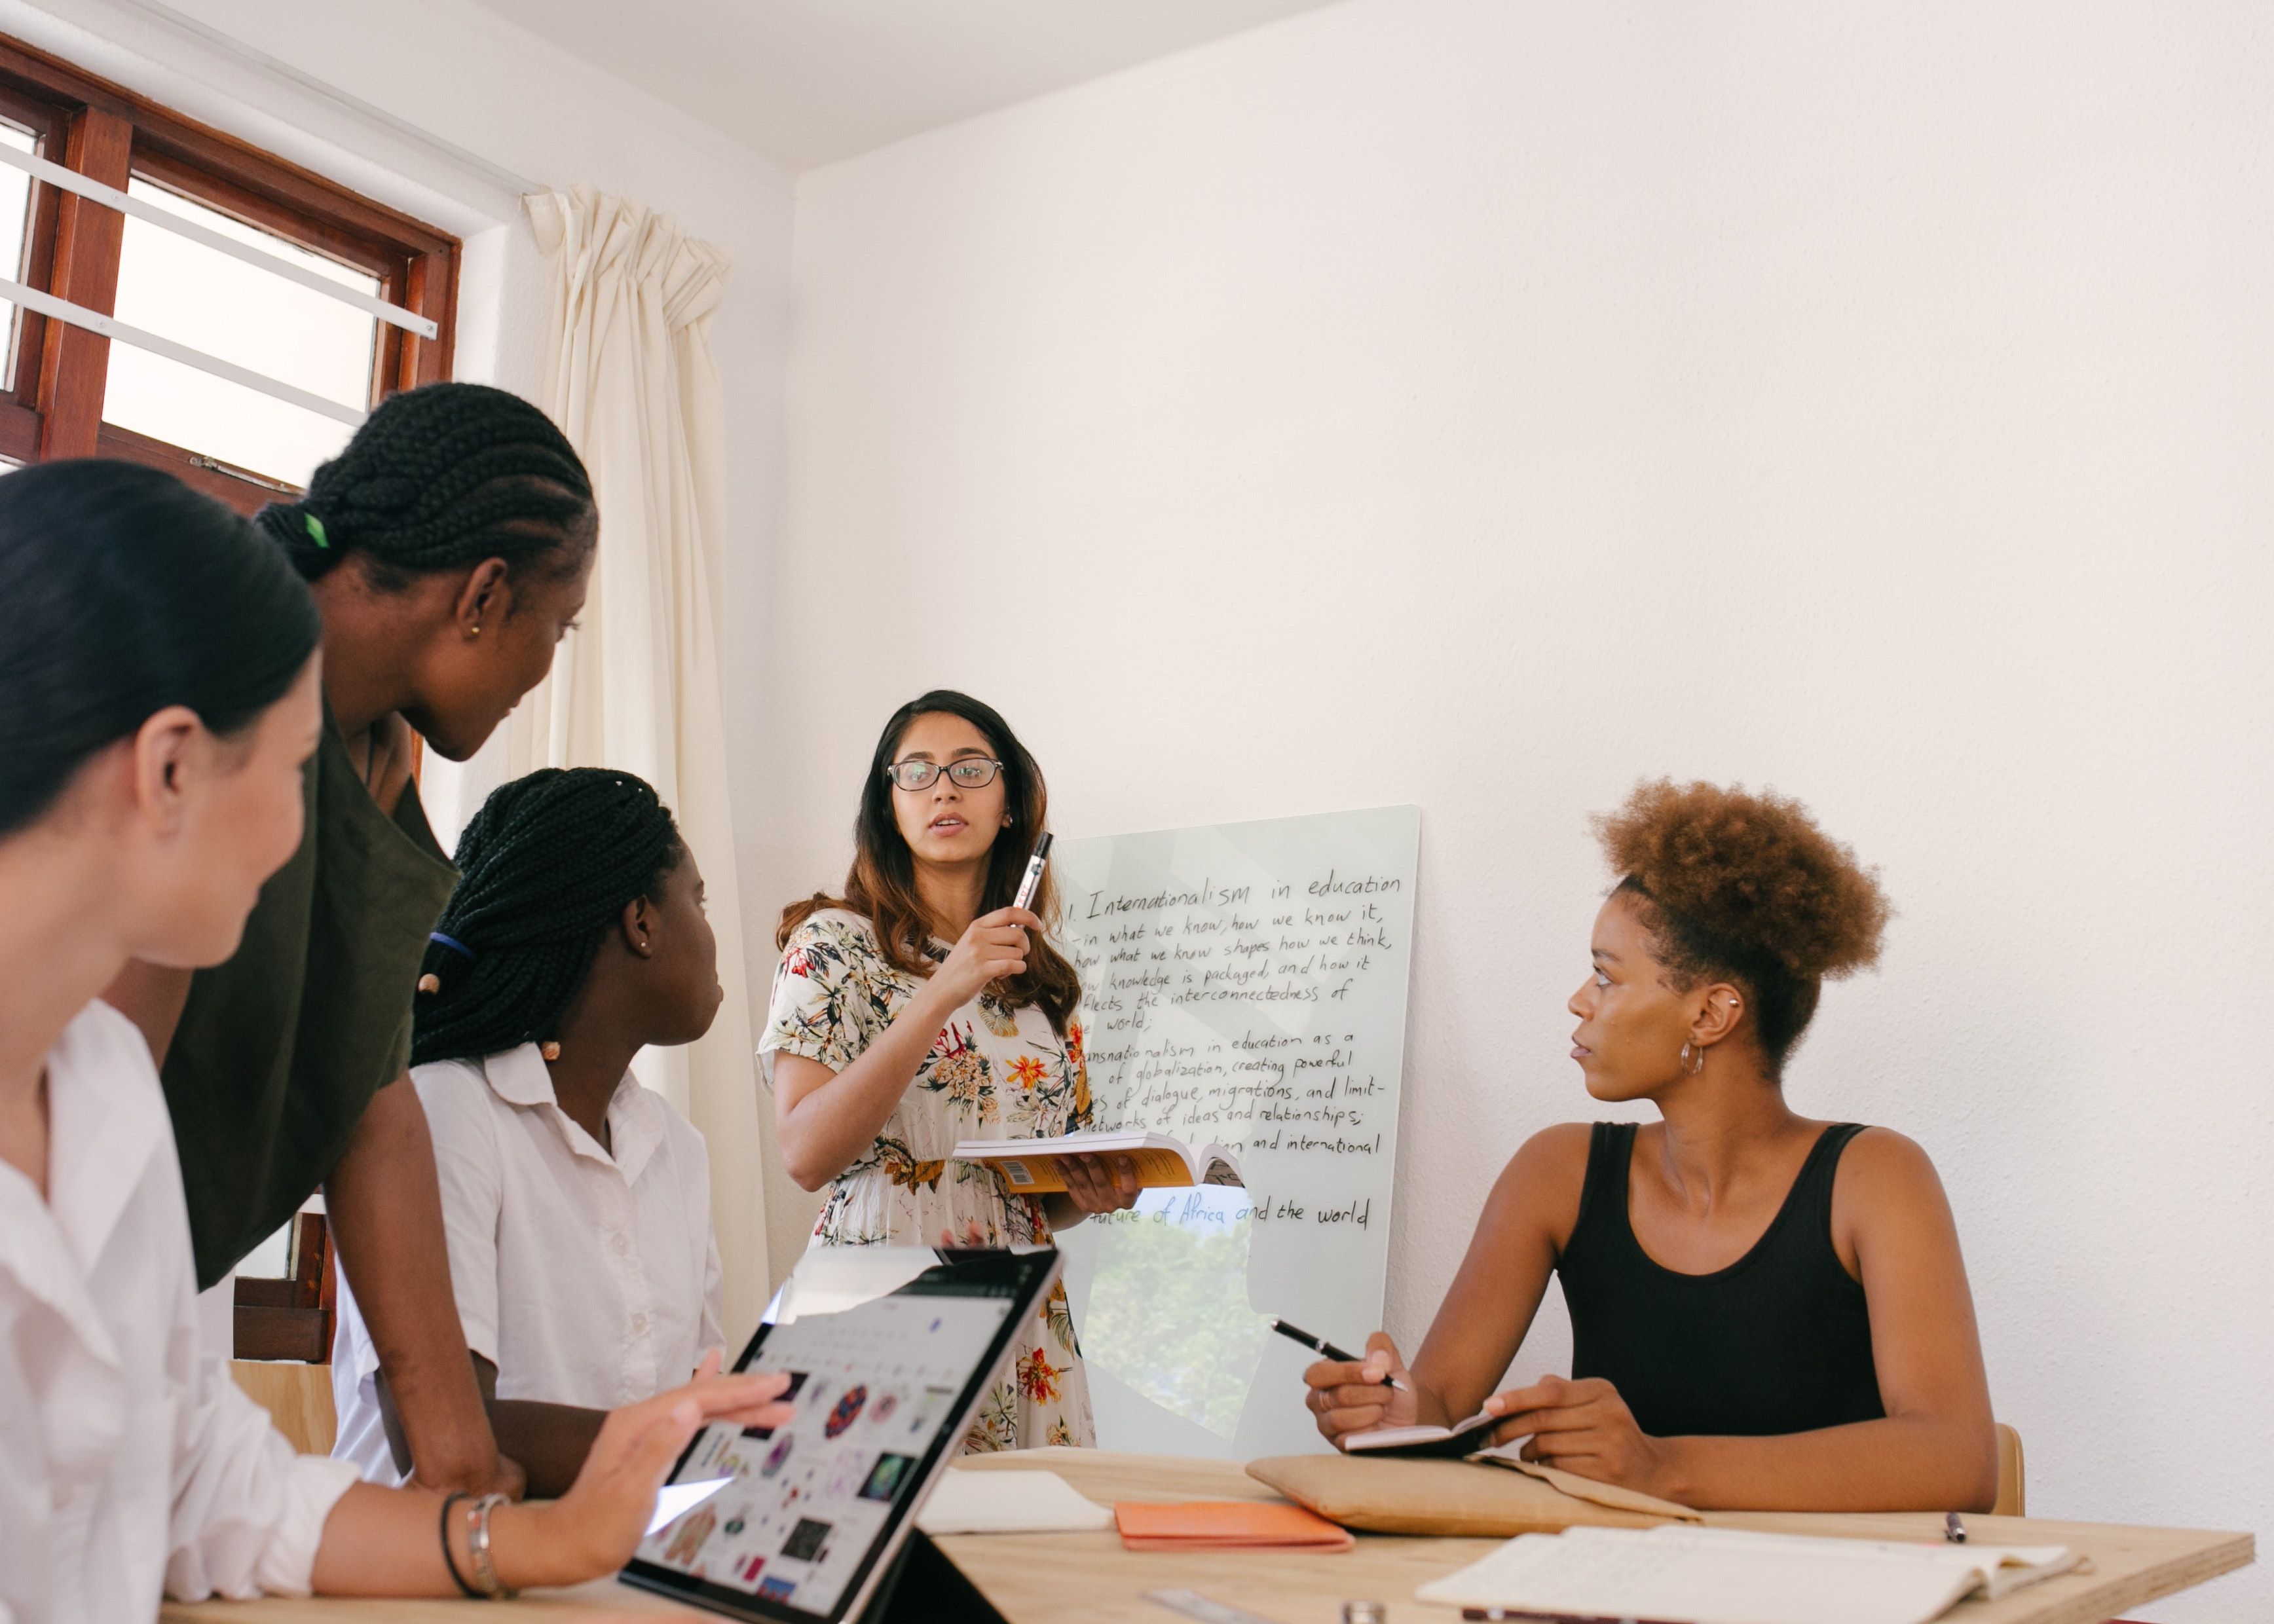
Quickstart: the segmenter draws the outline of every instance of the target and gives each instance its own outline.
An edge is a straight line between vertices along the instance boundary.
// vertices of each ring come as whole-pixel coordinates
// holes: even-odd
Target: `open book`
[[[1672,1624],[1924,1624],[1970,1594],[1995,1598],[2076,1567],[2079,1556],[2067,1547],[1879,1542],[1763,1533],[1673,1523],[1644,1530],[1577,1526],[1560,1535],[1520,1535],[1475,1564],[1419,1588],[1418,1599],[1466,1608],[1668,1621]]]
[[[1347,1454],[1378,1454],[1410,1457],[1465,1456],[1488,1441],[1485,1434],[1505,1417],[1479,1413],[1449,1427],[1432,1425],[1381,1428],[1346,1437],[1342,1445]]]
[[[1201,1184],[1244,1185],[1244,1179],[1235,1157],[1213,1142],[1195,1148],[1169,1136],[1140,1132],[1079,1132],[1050,1138],[959,1141],[951,1154],[952,1160],[992,1163],[998,1167],[1013,1191],[1022,1195],[1062,1192],[1065,1187],[1057,1166],[1057,1157],[1088,1154],[1130,1157],[1141,1188],[1185,1187]]]

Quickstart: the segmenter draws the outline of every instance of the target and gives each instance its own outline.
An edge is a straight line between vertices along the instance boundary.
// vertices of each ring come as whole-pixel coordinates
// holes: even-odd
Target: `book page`
[[[1146,1188],[1189,1188],[1195,1183],[1185,1161],[1175,1150],[1146,1148],[1110,1153],[1118,1160],[1125,1156],[1133,1163],[1140,1184]],[[1001,1170],[1011,1190],[1022,1194],[1048,1193],[1064,1190],[1065,1184],[1054,1156],[1028,1154],[990,1158]]]
[[[1480,1413],[1465,1419],[1450,1428],[1431,1425],[1405,1427],[1386,1427],[1346,1438],[1345,1452],[1364,1453],[1390,1450],[1412,1445],[1448,1440],[1474,1431],[1480,1432],[1495,1424],[1497,1418]]]
[[[1418,1590],[1422,1600],[1454,1605],[1599,1616],[1679,1620],[1690,1624],[1925,1624],[1975,1587],[1978,1577],[1969,1565],[1886,1560],[1835,1540],[1791,1539],[1764,1549],[1743,1539],[1699,1539],[1699,1533],[1727,1533],[1671,1526],[1648,1530],[1578,1528],[1559,1536],[1522,1535],[1482,1560]]]

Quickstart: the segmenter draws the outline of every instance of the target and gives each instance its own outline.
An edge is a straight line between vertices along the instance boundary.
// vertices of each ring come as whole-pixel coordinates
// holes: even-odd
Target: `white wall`
[[[1389,1325],[1409,1340],[1427,1325],[1500,1163],[1530,1131],[1592,1111],[1563,1050],[1601,873],[1584,820],[1656,773],[1779,786],[1879,865],[1901,908],[1882,974],[1834,990],[1788,1084],[1802,1109],[1899,1126],[1933,1154],[1961,1214],[1999,1411],[2028,1440],[2032,1508],[2057,1515],[2250,1528],[2273,1523],[2274,1163],[2269,606],[2274,378],[2271,35],[2256,4],[1633,4],[1363,0],[804,176],[798,189],[789,422],[768,753],[779,766],[750,888],[777,900],[841,876],[857,778],[882,718],[925,685],[962,685],[999,703],[1043,760],[1070,835],[1416,801],[1425,812]],[[2171,1620],[2274,1613],[2274,1576],[2258,1569],[2149,1610]],[[1522,1356],[1535,1369],[1566,1357],[1560,1321]]]
[[[779,167],[664,102],[613,79],[464,0],[403,0],[385,8],[265,0],[169,0],[177,21],[134,0],[0,0],[0,29],[458,235],[465,241],[455,375],[537,396],[542,386],[549,282],[519,204],[516,177],[557,187],[584,182],[674,214],[685,229],[735,255],[734,274],[712,327],[733,458],[725,477],[734,516],[718,615],[729,737],[755,738],[764,703],[764,564],[778,510],[791,186]],[[735,760],[737,808],[756,801],[765,765],[755,749]],[[764,821],[747,815],[743,872],[766,866]],[[754,944],[772,940],[771,897],[752,907],[745,931]],[[767,1282],[756,1279],[728,1294],[753,1321]],[[777,1172],[771,1194],[789,1204],[785,1222],[795,1232],[798,1192]],[[477,795],[502,771],[485,758],[467,776]],[[761,1009],[772,967],[761,952],[752,974]],[[455,831],[459,809],[440,805],[436,823]]]

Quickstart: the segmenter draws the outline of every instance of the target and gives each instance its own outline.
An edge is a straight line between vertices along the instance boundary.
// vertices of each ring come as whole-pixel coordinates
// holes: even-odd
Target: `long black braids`
[[[656,895],[685,853],[673,816],[643,778],[611,769],[541,769],[494,790],[463,832],[455,858],[463,876],[425,953],[414,1024],[413,1063],[484,1056],[550,1038],[588,974],[598,948],[629,902]]]
[[[351,553],[363,554],[378,585],[397,590],[416,575],[468,566],[498,556],[514,566],[588,540],[594,500],[588,473],[564,434],[538,407],[505,391],[473,384],[436,383],[394,395],[376,408],[339,456],[318,468],[305,497],[292,503],[270,503],[255,515],[255,523],[281,544],[304,579],[317,580]],[[582,545],[576,545],[563,569],[581,560]]]

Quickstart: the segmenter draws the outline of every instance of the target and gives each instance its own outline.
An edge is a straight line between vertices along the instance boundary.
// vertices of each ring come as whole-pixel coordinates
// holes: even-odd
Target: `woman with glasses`
[[[883,729],[861,797],[855,858],[840,898],[818,894],[786,910],[777,941],[783,951],[761,1047],[775,1095],[779,1141],[790,1175],[808,1191],[830,1186],[814,1244],[1044,1244],[1057,1227],[1133,1205],[1139,1187],[1128,1159],[1082,1158],[1067,1170],[1065,1197],[1014,1196],[991,1167],[948,1160],[960,1138],[1050,1137],[1087,1127],[1091,1116],[1074,967],[1047,939],[1058,902],[1047,874],[1028,910],[1010,906],[1046,817],[1046,789],[1038,766],[995,710],[962,694],[939,689],[901,707]],[[1057,1289],[1019,1342],[1008,1377],[990,1394],[967,1446],[975,1450],[1093,1443],[1095,1430],[1065,1297]]]

